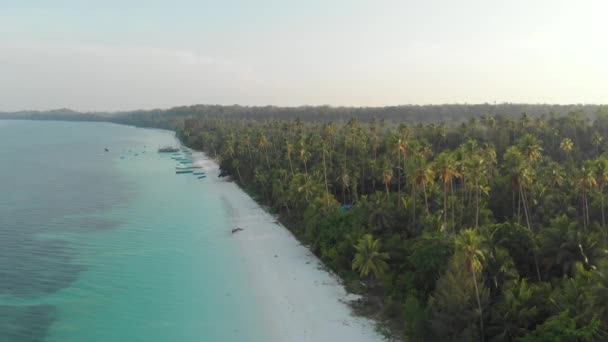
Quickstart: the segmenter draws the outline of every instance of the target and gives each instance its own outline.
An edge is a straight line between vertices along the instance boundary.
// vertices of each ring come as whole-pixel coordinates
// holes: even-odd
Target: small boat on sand
[[[158,152],[161,153],[173,153],[181,151],[179,150],[181,149],[174,147],[170,146],[166,146],[158,149]]]
[[[200,169],[203,167],[199,166],[178,166],[175,168],[181,170],[185,170],[189,169],[192,170],[196,169]]]

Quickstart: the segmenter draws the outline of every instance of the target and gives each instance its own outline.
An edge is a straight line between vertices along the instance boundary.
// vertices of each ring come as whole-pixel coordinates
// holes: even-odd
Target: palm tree
[[[393,170],[390,164],[387,159],[385,159],[382,171],[382,178],[384,185],[385,183],[385,188],[387,196],[390,194],[389,188],[389,184],[391,183],[393,176]]]
[[[309,159],[311,155],[311,153],[307,151],[305,144],[303,141],[300,141],[300,150],[299,157],[300,159],[304,165],[305,172],[306,174],[308,173],[307,162]]]
[[[414,172],[414,182],[416,186],[422,187],[424,196],[426,213],[428,216],[430,213],[427,190],[428,186],[433,184],[435,176],[435,173],[432,167],[432,165],[427,163],[424,156],[420,155],[418,159],[419,159],[419,163],[418,167]]]
[[[443,152],[438,155],[435,161],[435,166],[440,179],[443,185],[443,203],[444,207],[443,211],[444,221],[444,225],[447,226],[447,219],[448,203],[447,199],[449,190],[453,193],[453,182],[454,178],[460,178],[461,175],[458,169],[458,166],[454,155],[448,152]],[[452,216],[452,229],[454,229],[454,215],[453,213]],[[452,205],[452,212],[454,212]]]
[[[604,197],[604,190],[608,182],[608,160],[604,158],[598,158],[594,163],[594,174],[598,189],[601,203],[601,209],[602,227],[606,226],[605,218]]]
[[[583,225],[585,230],[590,223],[589,213],[588,194],[591,190],[597,186],[597,182],[595,176],[593,172],[592,165],[589,165],[582,167],[578,180],[578,184],[580,188],[582,193],[583,207]]]
[[[389,259],[388,253],[380,252],[381,246],[381,241],[378,239],[374,239],[371,234],[365,234],[359,239],[358,243],[354,246],[357,251],[352,262],[352,269],[358,271],[362,277],[372,277],[377,278],[383,275],[388,269],[388,265],[385,260]]]
[[[486,256],[486,251],[483,239],[478,235],[474,229],[463,229],[456,238],[455,242],[456,250],[460,252],[464,268],[471,274],[474,286],[479,313],[481,336],[482,341],[484,336],[483,313],[477,279],[478,274],[481,274],[483,270],[483,262]]]
[[[469,170],[469,175],[473,182],[473,188],[475,195],[475,228],[479,227],[479,222],[480,202],[481,192],[485,189],[483,186],[484,181],[487,175],[487,165],[486,160],[483,156],[479,154],[475,154],[470,157],[468,161],[467,169]]]
[[[330,205],[329,204],[329,196],[327,196],[329,193],[329,189],[327,177],[326,153],[328,153],[328,151],[327,147],[325,143],[322,143],[321,149],[323,164],[323,171],[325,188],[326,194],[325,199],[326,197],[326,206]]]
[[[350,183],[351,185],[350,178],[351,178],[349,173],[347,169],[343,168],[341,172],[339,177],[336,180],[340,182],[341,187],[342,191],[342,200],[343,204],[347,204],[346,197],[346,192],[351,190],[350,189]]]
[[[604,324],[608,323],[608,262],[604,260],[600,265],[593,273],[593,277],[594,283],[589,290],[592,300],[591,299],[593,313],[599,317]]]
[[[299,173],[298,176],[302,176],[298,179],[299,183],[299,185],[297,189],[299,194],[300,193],[304,195],[304,200],[308,201],[311,199],[314,192],[314,183],[311,176],[307,173],[303,174]]]
[[[570,221],[565,214],[554,219],[552,219],[549,226],[544,228],[540,236],[541,257],[543,261],[546,271],[552,271],[557,272],[559,276],[567,275],[571,277],[574,273],[576,263],[580,263],[589,269],[605,256],[602,243],[602,239],[597,239],[597,235],[592,233],[582,234],[577,228],[577,223]]]
[[[603,140],[603,138],[597,131],[593,133],[592,138],[592,143],[595,148],[596,155],[599,155],[601,144],[602,146]]]
[[[529,162],[533,163],[539,160],[541,156],[543,148],[540,145],[538,139],[533,136],[529,134],[527,134],[520,139],[518,146],[520,150],[525,157]]]
[[[286,154],[289,164],[292,177],[294,177],[294,172],[292,162],[292,156],[294,149],[293,145],[292,144],[288,142],[286,145]]]
[[[326,124],[324,131],[324,139],[328,142],[329,146],[328,147],[329,167],[332,168],[333,166],[332,152],[334,149],[334,139],[336,132],[336,128],[335,123],[331,122],[330,122]]]
[[[537,307],[529,305],[533,300],[534,292],[532,288],[524,278],[507,283],[507,287],[503,291],[502,295],[496,309],[496,314],[498,322],[494,324],[496,330],[500,329],[500,333],[492,339],[494,340],[507,341],[514,341],[528,334],[530,330],[530,326],[534,321],[539,311]]]
[[[525,194],[526,189],[532,182],[531,171],[527,162],[524,156],[517,146],[513,146],[508,148],[504,155],[505,165],[510,177],[513,195],[517,190],[518,196],[517,216],[519,224],[520,214],[520,208],[523,204],[525,218],[528,228],[530,228],[530,222],[527,202]],[[515,207],[513,202],[513,216],[515,216]]]
[[[565,138],[561,141],[560,145],[560,149],[567,155],[571,155],[570,154],[573,149],[574,145],[571,139],[569,138]]]
[[[269,142],[265,135],[263,134],[261,134],[259,138],[259,140],[258,144],[259,148],[263,150],[264,152],[265,157],[268,170],[271,170],[268,153],[268,148]]]
[[[517,213],[518,225],[520,218],[520,208],[523,204],[525,219],[526,217],[526,225],[529,231],[532,232],[529,209],[526,193],[526,189],[532,184],[532,179],[531,170],[523,155],[516,146],[509,147],[504,155],[505,165],[511,179],[512,191],[514,195],[516,190],[519,194],[518,199]],[[533,252],[534,260],[538,281],[541,281],[541,275],[536,251]],[[515,215],[514,196],[513,197],[513,215]]]

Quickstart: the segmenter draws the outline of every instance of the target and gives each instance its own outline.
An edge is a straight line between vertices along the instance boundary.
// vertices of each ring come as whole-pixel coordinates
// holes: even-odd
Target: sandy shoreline
[[[382,337],[375,331],[374,323],[368,319],[353,316],[350,307],[345,303],[357,297],[347,293],[336,276],[322,269],[322,262],[297,240],[286,228],[279,224],[252,199],[234,183],[218,179],[219,169],[217,164],[200,153],[194,153],[193,157],[209,176],[206,180],[208,184],[222,194],[221,200],[232,213],[234,226],[245,229],[233,235],[238,241],[242,257],[247,266],[247,277],[257,296],[257,301],[263,306],[264,318],[273,341],[345,341],[352,342],[383,341]]]

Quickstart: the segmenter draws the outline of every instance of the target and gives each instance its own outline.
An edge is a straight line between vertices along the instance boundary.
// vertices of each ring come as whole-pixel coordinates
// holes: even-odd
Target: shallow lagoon
[[[267,341],[256,297],[246,278],[246,261],[238,252],[238,243],[232,238],[230,213],[212,191],[205,191],[206,181],[190,174],[175,175],[175,160],[156,152],[158,146],[176,143],[171,132],[100,123],[0,121],[0,276],[0,340],[19,341]]]

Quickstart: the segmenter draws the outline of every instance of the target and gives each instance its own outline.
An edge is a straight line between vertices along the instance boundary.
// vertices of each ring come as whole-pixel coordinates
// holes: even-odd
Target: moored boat
[[[193,170],[176,170],[176,174],[182,174],[189,173],[193,173]]]
[[[181,151],[179,150],[181,149],[174,147],[170,146],[166,146],[158,149],[158,152],[161,153],[173,153]]]

